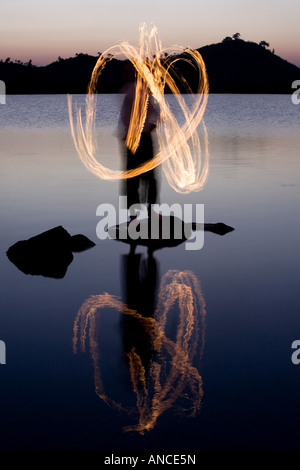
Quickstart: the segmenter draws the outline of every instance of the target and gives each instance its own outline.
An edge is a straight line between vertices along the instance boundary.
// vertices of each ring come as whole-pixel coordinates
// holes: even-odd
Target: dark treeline
[[[291,93],[291,85],[294,80],[300,79],[300,68],[279,57],[269,49],[269,45],[265,40],[258,43],[241,40],[237,32],[233,37],[227,37],[221,43],[209,45],[198,49],[205,62],[209,80],[209,88],[211,93]],[[85,94],[94,67],[99,57],[81,53],[73,57],[64,59],[60,57],[54,62],[46,66],[35,66],[30,59],[26,64],[19,61],[13,61],[9,58],[0,61],[0,79],[6,83],[6,94]],[[98,93],[118,93],[123,85],[123,68],[126,61],[112,59],[103,70],[98,83]],[[197,91],[198,76],[194,68],[183,61],[178,61],[176,65],[176,74],[182,74],[190,85],[193,92]],[[168,61],[168,56],[161,59]]]

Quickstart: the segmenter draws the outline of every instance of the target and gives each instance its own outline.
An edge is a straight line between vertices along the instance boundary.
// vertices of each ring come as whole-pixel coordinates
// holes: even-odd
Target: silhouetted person
[[[156,306],[157,280],[158,270],[156,259],[149,252],[146,258],[141,254],[130,253],[122,256],[122,268],[121,277],[123,281],[124,300],[128,308],[132,309],[144,317],[153,317]],[[122,316],[123,337],[123,341],[125,353],[128,353],[133,350],[138,354],[146,371],[148,370],[149,364],[153,356],[153,351],[152,340],[146,327],[140,319],[129,315]]]
[[[136,168],[147,161],[152,159],[154,155],[154,147],[152,133],[156,127],[159,115],[157,106],[151,92],[149,95],[146,118],[144,123],[138,148],[134,153],[130,150],[126,144],[126,139],[131,119],[136,90],[136,82],[134,70],[128,64],[125,68],[125,78],[127,82],[122,91],[125,95],[121,111],[119,125],[119,134],[122,142],[125,155],[125,170],[131,170]],[[157,168],[155,168],[135,177],[126,179],[123,186],[123,194],[127,196],[127,210],[134,204],[142,203],[146,205],[150,208],[151,204],[157,203],[158,193]],[[143,92],[150,93],[145,84]],[[128,213],[132,219],[135,215],[135,212]]]

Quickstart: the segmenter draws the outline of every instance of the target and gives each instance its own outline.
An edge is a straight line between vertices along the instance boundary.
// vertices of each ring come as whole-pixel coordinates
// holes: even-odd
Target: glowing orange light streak
[[[207,180],[209,168],[208,137],[203,117],[207,103],[209,88],[205,65],[201,55],[198,51],[184,48],[180,46],[164,49],[158,37],[157,30],[154,25],[149,31],[143,23],[140,28],[140,39],[138,48],[124,42],[108,49],[99,57],[93,70],[86,98],[86,117],[84,126],[80,107],[76,113],[76,126],[73,118],[72,103],[72,97],[68,95],[68,103],[71,132],[78,154],[86,168],[101,179],[112,180],[131,178],[152,169],[161,164],[169,184],[178,192],[185,193],[202,189]],[[95,157],[97,146],[95,127],[95,120],[97,97],[97,87],[98,79],[105,66],[112,58],[124,54],[131,62],[136,70],[137,78],[135,98],[126,143],[134,153],[138,146],[146,115],[149,93],[153,95],[154,99],[159,107],[160,123],[157,128],[157,133],[159,149],[154,158],[135,169],[126,171],[112,170],[102,165]],[[193,105],[189,107],[169,71],[174,71],[174,64],[179,60],[184,60],[192,64],[199,71],[199,82]],[[184,116],[185,124],[180,126],[172,112],[164,94],[166,84],[173,94]],[[203,150],[197,129],[201,122],[203,131]],[[176,77],[190,94],[189,87],[184,77]],[[178,58],[178,54],[184,54],[186,59]],[[162,60],[168,54],[168,61]],[[169,55],[174,55],[173,60]]]
[[[176,401],[183,397],[190,400],[190,405],[188,409],[181,406],[180,411],[193,417],[200,409],[203,392],[202,378],[193,362],[201,359],[204,352],[206,307],[205,302],[198,280],[192,272],[169,270],[162,279],[159,290],[157,307],[153,317],[144,317],[134,310],[130,309],[115,297],[107,293],[89,297],[83,304],[78,312],[74,323],[73,352],[86,351],[87,329],[89,334],[89,344],[94,367],[94,377],[96,393],[105,403],[115,409],[121,410],[131,414],[138,412],[138,424],[126,427],[125,431],[137,431],[142,434],[154,428],[159,417],[163,412],[173,407]],[[147,376],[142,360],[133,346],[127,354],[132,387],[136,397],[136,408],[127,408],[107,395],[104,386],[101,373],[101,366],[100,347],[98,337],[99,316],[96,315],[105,307],[110,307],[141,322],[151,341],[154,353]],[[174,305],[179,311],[175,333],[169,338],[167,323],[169,318],[174,324]],[[190,393],[185,393],[188,388]]]

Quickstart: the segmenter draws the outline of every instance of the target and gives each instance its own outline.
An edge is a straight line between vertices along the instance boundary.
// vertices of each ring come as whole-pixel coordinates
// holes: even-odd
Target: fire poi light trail
[[[201,360],[204,352],[206,323],[206,304],[200,284],[193,272],[187,271],[170,270],[163,276],[159,288],[157,306],[152,316],[145,317],[138,312],[130,308],[116,297],[108,293],[90,296],[82,305],[78,312],[74,322],[73,349],[74,354],[86,351],[88,344],[94,368],[95,393],[109,406],[116,410],[125,412],[132,416],[138,416],[138,423],[124,427],[124,431],[136,431],[141,434],[151,430],[155,427],[160,416],[165,412],[173,408],[184,416],[195,417],[201,408],[203,393],[203,381],[196,364]],[[152,344],[153,354],[149,368],[146,369],[141,357],[133,344],[127,354],[131,385],[136,398],[136,407],[125,406],[120,402],[110,397],[105,389],[102,373],[101,348],[100,349],[101,316],[108,307],[128,317],[134,318],[142,325]],[[170,319],[175,330],[171,336],[168,326]],[[178,314],[174,316],[174,307],[178,309]]]
[[[154,25],[149,31],[143,23],[140,28],[139,46],[135,47],[125,42],[110,48],[100,55],[93,70],[89,84],[86,99],[86,109],[85,126],[83,122],[81,108],[76,109],[76,124],[73,119],[72,106],[72,96],[68,96],[69,117],[72,135],[77,152],[86,168],[100,178],[107,180],[116,180],[134,177],[152,169],[161,164],[167,180],[172,188],[181,193],[187,193],[201,190],[206,182],[208,176],[209,166],[208,139],[203,117],[207,103],[209,87],[205,64],[199,52],[179,46],[174,46],[170,48],[163,48],[159,39],[157,29]],[[105,66],[113,58],[121,55],[130,60],[136,71],[136,88],[130,123],[126,140],[126,144],[134,154],[138,147],[147,111],[150,92],[159,108],[159,124],[157,128],[158,150],[155,156],[150,160],[134,169],[125,171],[110,169],[104,166],[96,159],[97,143],[95,128],[95,122],[98,79]],[[193,95],[195,99],[191,107],[187,106],[184,97],[180,92],[178,82],[184,87],[185,92],[191,94],[191,90],[184,77],[177,74],[176,81],[170,73],[175,71],[174,66],[180,59],[189,63],[199,72],[199,79],[197,92]],[[165,97],[164,92],[166,85],[176,98],[185,119],[184,125],[180,126],[175,118]],[[200,139],[197,129],[201,123],[203,131],[203,145],[201,146]]]

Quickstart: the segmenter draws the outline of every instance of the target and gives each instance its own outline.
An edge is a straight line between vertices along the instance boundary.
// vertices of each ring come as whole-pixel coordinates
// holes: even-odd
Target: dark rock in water
[[[204,230],[207,231],[217,234],[222,236],[235,230],[234,229],[234,228],[223,223],[205,223],[204,226]]]
[[[82,235],[72,237],[61,225],[26,240],[19,241],[10,247],[7,252],[8,259],[19,269],[26,274],[37,275],[41,275],[47,277],[60,278],[64,277],[70,264],[73,260],[73,251],[82,251],[95,245],[94,243]]]
[[[153,251],[167,247],[174,247],[186,241],[188,237],[186,237],[187,229],[185,232],[183,221],[177,217],[173,216],[165,216],[162,218],[158,219],[145,218],[140,220],[136,219],[130,222],[126,222],[122,224],[108,228],[108,233],[110,238],[126,243],[132,246],[138,246],[136,245],[146,246]],[[140,234],[136,239],[133,239],[133,234],[131,231],[131,226],[135,232]],[[151,231],[152,223],[156,228],[156,234],[154,237]],[[191,233],[191,226],[190,231],[189,236]]]
[[[180,218],[173,216],[164,216],[159,218],[146,218],[141,220],[135,219],[132,221],[108,228],[108,233],[110,238],[129,244],[132,248],[138,245],[146,246],[152,251],[168,247],[174,247],[188,240],[194,231],[205,231],[214,233],[222,236],[234,230],[235,229],[223,223],[186,223]],[[134,226],[134,231],[140,235],[135,239],[132,238],[130,231],[130,226]],[[151,229],[152,222],[157,230],[154,238]]]
[[[17,266],[20,270],[26,274],[48,276],[46,277],[63,278],[69,265],[73,259],[73,255],[70,246],[70,242],[71,236],[63,227],[59,226],[26,240],[19,241],[10,247],[7,252],[8,259]]]
[[[74,252],[81,252],[95,246],[95,243],[93,242],[85,236],[81,234],[76,234],[78,235],[71,236],[71,251]]]

